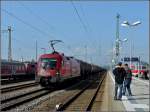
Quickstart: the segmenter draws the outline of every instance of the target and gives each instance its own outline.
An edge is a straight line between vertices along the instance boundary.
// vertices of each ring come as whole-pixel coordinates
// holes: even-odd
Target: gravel
[[[25,93],[35,90],[42,88],[41,87],[39,84],[38,86],[34,86],[26,88],[21,89],[16,91],[9,92],[1,94],[1,100],[9,99],[9,98],[17,96],[22,94]]]
[[[63,92],[66,90],[58,90],[60,91],[56,91],[48,94],[39,98],[26,103],[15,108],[7,112],[29,112],[35,107],[39,105],[43,102],[46,101],[52,97],[54,97],[58,94]]]
[[[6,112],[30,112],[34,110],[34,108],[35,108],[43,104],[43,102],[49,101],[49,100],[57,98],[57,96],[63,97],[63,96],[66,92],[66,90],[75,86],[81,83],[82,82],[79,83],[67,88],[68,89],[58,90],[48,94],[36,99],[29,102],[25,103],[22,105],[18,106],[15,108],[8,111]],[[68,90],[67,94],[69,92]],[[74,91],[71,92],[74,93]],[[71,95],[69,94],[68,94],[69,96]]]

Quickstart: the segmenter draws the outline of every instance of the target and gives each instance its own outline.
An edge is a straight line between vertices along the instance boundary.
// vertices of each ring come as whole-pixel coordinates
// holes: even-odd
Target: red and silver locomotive
[[[48,84],[63,82],[64,80],[68,80],[68,79],[80,77],[80,63],[75,59],[71,57],[67,57],[62,54],[61,54],[57,52],[54,52],[50,54],[45,54],[41,55],[38,61],[37,70],[37,75],[36,80],[43,86],[47,85]]]

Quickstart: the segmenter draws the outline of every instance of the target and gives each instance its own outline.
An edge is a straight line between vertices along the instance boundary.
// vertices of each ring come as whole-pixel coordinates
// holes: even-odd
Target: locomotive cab
[[[59,70],[61,62],[61,57],[60,55],[56,53],[57,54],[45,54],[40,57],[38,63],[38,69],[37,69],[38,71],[36,81],[40,82],[40,84],[44,86],[47,85],[58,82],[60,77],[60,70]]]
[[[55,69],[57,64],[57,60],[56,59],[46,58],[48,59],[44,58],[42,59],[41,60],[41,66],[43,69],[47,69],[54,70]]]

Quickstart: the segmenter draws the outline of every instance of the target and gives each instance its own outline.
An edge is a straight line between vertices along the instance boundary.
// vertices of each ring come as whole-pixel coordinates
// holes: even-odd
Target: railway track
[[[94,81],[88,85],[83,89],[69,99],[62,104],[57,106],[57,109],[55,110],[60,111],[90,111],[94,101],[101,86],[103,81],[105,78],[105,76],[103,76],[100,81]]]
[[[12,91],[25,88],[38,85],[39,84],[35,82],[31,82],[31,83],[24,84],[20,84],[12,86],[6,87],[1,88],[1,93],[11,92]]]
[[[12,78],[11,80],[7,79],[1,79],[1,85],[6,85],[18,83],[23,82],[36,80],[32,77],[30,78],[23,78],[25,79],[22,78],[14,80]]]
[[[98,75],[95,75],[95,77],[87,80],[83,80],[79,83],[72,87],[59,94],[57,94],[52,97],[51,97],[45,101],[41,103],[35,107],[31,109],[31,112],[39,112],[44,111],[42,112],[57,111],[66,111],[64,110],[71,111],[82,111],[91,110],[91,106],[93,105],[93,101],[95,102],[94,100],[97,95],[98,90],[100,90],[97,88],[100,88],[103,81],[105,77],[102,77],[106,75],[105,73],[102,73]],[[73,104],[71,103],[78,100],[75,99],[80,98],[78,97],[82,95],[85,98],[81,98],[81,99],[78,103],[78,105],[74,105],[73,107],[77,107],[79,109],[72,109],[68,110],[67,107],[69,107],[70,104]],[[85,106],[87,107],[85,108],[87,109],[82,109],[83,107],[80,108],[80,105]],[[85,104],[86,105],[82,104],[82,102],[87,103]],[[90,105],[88,106],[86,106],[88,104]],[[89,101],[86,100],[89,99]],[[100,82],[101,80],[101,84]],[[87,95],[88,94],[90,95]]]
[[[43,88],[39,85],[37,86],[33,86],[32,88],[32,86],[28,88],[24,88],[17,91],[13,91],[4,93],[2,94],[1,103],[1,111],[8,111],[6,110],[10,111],[12,110],[16,111],[16,108],[18,112],[18,109],[23,110],[20,107],[29,103],[32,102],[37,102],[38,100],[36,101],[36,99],[40,99],[39,102],[42,98],[43,97],[49,95],[51,95],[51,92],[55,91],[55,89],[57,94],[57,89],[59,89],[59,88],[51,88],[50,90]],[[60,90],[61,89],[66,88],[66,86],[69,87],[65,84],[64,84],[60,86]],[[75,82],[71,82],[69,86],[70,86],[74,85]],[[30,108],[32,108],[31,106]]]
[[[42,89],[39,89],[25,93],[17,96],[2,100],[1,103],[1,111],[6,111],[16,107],[17,106],[21,105],[22,104],[30,101],[40,97],[49,93],[53,91],[54,90],[47,90],[44,88],[40,88]]]

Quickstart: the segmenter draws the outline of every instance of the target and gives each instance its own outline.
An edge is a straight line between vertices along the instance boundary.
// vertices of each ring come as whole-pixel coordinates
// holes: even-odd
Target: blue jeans
[[[122,97],[122,92],[123,84],[118,84],[116,81],[115,84],[115,98],[117,99],[121,99]]]
[[[131,81],[131,79],[127,78],[129,79],[125,79],[123,85],[123,93],[125,96],[126,90],[127,88],[128,91],[128,95],[132,95],[130,87]]]

